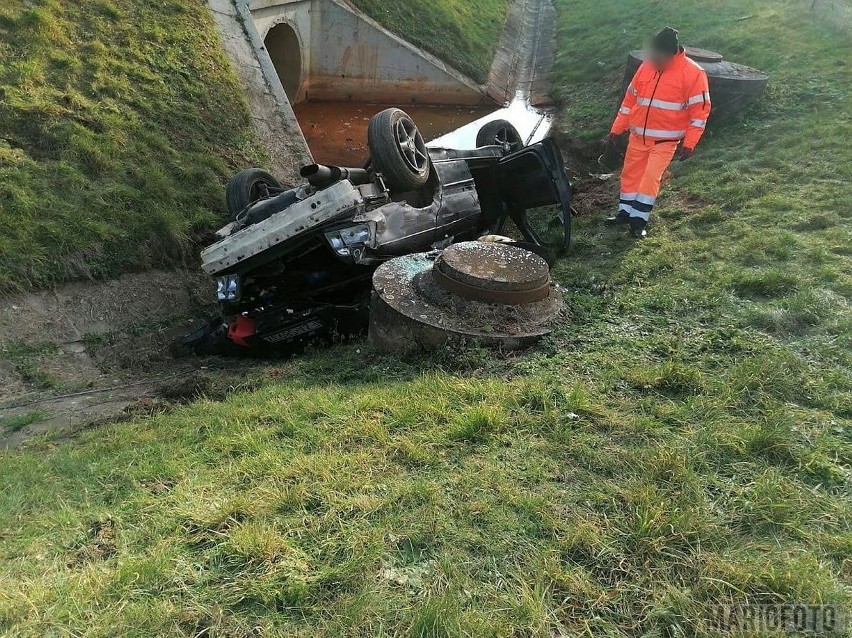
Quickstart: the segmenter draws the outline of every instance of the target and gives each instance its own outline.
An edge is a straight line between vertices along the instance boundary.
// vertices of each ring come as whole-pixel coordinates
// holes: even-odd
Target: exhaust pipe
[[[368,171],[364,169],[346,168],[334,166],[326,166],[317,164],[314,164],[303,167],[299,174],[308,181],[311,186],[318,189],[324,189],[341,180],[348,180],[355,186],[368,183],[370,179]]]

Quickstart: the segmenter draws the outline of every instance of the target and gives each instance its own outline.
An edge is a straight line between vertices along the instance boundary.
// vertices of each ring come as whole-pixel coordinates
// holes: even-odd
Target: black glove
[[[693,156],[695,148],[683,147],[680,151],[678,159],[680,161],[687,161]]]
[[[613,145],[616,143],[620,136],[619,134],[611,133],[609,133],[606,139],[606,144],[609,145]]]

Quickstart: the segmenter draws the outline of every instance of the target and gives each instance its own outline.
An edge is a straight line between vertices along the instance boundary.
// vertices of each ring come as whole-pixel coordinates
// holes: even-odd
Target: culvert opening
[[[370,156],[367,146],[367,128],[371,116],[389,107],[404,107],[414,119],[427,139],[432,139],[445,134],[494,111],[494,107],[485,105],[469,106],[448,106],[427,104],[385,103],[361,101],[358,96],[341,92],[339,99],[313,100],[310,94],[310,77],[303,80],[300,41],[293,27],[286,23],[280,23],[270,29],[265,38],[265,46],[302,129],[315,160],[325,164],[362,166]]]
[[[267,51],[272,61],[282,85],[290,101],[294,104],[298,101],[302,72],[302,58],[300,42],[293,28],[284,22],[271,28],[264,41]]]
[[[487,84],[500,87],[500,92],[490,91],[452,70],[452,57],[448,55],[449,67],[435,62],[433,57],[405,43],[350,4],[336,0],[254,0],[246,3],[258,33],[262,34],[267,48],[261,58],[273,64],[314,160],[323,164],[362,166],[369,157],[366,141],[369,117],[389,107],[404,108],[415,121],[428,144],[464,149],[474,148],[478,131],[489,120],[508,119],[515,125],[517,94],[522,94],[521,106],[536,113],[522,121],[535,121],[529,132],[516,125],[528,142],[542,140],[553,122],[547,108],[535,109],[535,92],[549,89],[548,71],[552,57],[550,31],[541,28],[551,17],[551,0],[525,0],[515,8],[496,44],[513,69],[530,69],[522,77],[497,70]],[[275,107],[274,100],[263,100],[265,110]]]
[[[396,90],[390,79],[396,70],[405,75],[407,66],[397,70],[392,64],[379,64],[376,57],[382,54],[381,47],[371,40],[357,38],[343,47],[327,43],[331,51],[310,52],[300,50],[301,42],[311,46],[311,31],[303,31],[299,17],[294,21],[277,23],[266,32],[265,41],[266,49],[289,100],[314,160],[322,164],[361,166],[368,160],[367,135],[368,123],[373,115],[390,107],[403,108],[414,120],[426,140],[459,148],[474,148],[477,129],[457,137],[458,130],[486,117],[497,116],[498,105],[481,96],[479,102],[459,104],[459,95],[451,83],[445,88],[446,82],[439,73],[433,80],[427,75]],[[271,6],[256,11],[261,31],[277,15],[275,6],[283,0],[268,1]],[[540,115],[536,114],[535,130],[539,127]],[[337,54],[341,55],[339,67],[335,63]],[[451,133],[456,136],[452,140],[444,137]],[[550,127],[549,118],[542,130]],[[324,37],[319,32],[314,38]]]

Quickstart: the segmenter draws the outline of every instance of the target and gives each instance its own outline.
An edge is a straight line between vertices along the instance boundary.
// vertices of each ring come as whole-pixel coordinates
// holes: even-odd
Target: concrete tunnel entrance
[[[497,105],[474,83],[425,53],[400,40],[347,5],[336,0],[247,0],[257,33],[262,36],[265,50],[284,91],[314,159],[321,163],[360,167],[368,161],[367,130],[370,117],[388,107],[402,107],[410,114],[427,140],[437,138],[493,112]]]
[[[290,102],[294,104],[298,101],[302,75],[302,59],[301,46],[297,34],[291,26],[285,23],[280,23],[270,29],[264,41],[265,46],[276,70],[278,76]]]

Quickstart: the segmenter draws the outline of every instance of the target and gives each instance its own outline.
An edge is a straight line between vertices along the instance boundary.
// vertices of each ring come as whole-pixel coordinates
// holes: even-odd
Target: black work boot
[[[616,215],[606,218],[604,222],[605,226],[611,227],[615,226],[626,225],[630,222],[630,218],[629,214],[624,211],[619,211]]]
[[[647,222],[643,219],[636,217],[631,217],[629,220],[631,236],[637,239],[645,239],[647,236],[647,229],[646,231]]]

